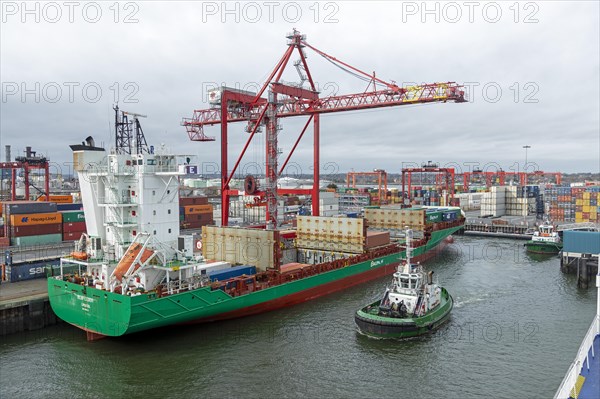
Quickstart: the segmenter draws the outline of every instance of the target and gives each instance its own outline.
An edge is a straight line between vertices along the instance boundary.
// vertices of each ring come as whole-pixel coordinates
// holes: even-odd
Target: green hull
[[[451,311],[453,307],[453,297],[442,287],[441,300],[439,306],[420,317],[414,318],[398,318],[378,316],[380,301],[375,302],[357,311],[355,317],[355,321],[361,333],[376,338],[409,338],[425,334],[434,330],[448,320]]]
[[[527,252],[541,254],[558,254],[562,249],[562,243],[553,243],[534,241],[529,241],[524,244],[526,248]]]
[[[404,252],[393,254],[346,266],[341,268],[238,296],[233,297],[220,290],[213,290],[207,287],[159,298],[153,293],[131,296],[127,296],[52,278],[48,279],[48,292],[51,305],[56,315],[63,320],[92,333],[108,336],[118,336],[173,324],[208,321],[245,316],[296,304],[361,283],[368,280],[393,273]],[[413,255],[417,260],[432,255],[430,251],[439,245],[446,237],[463,227],[458,226],[443,230],[435,231],[427,244],[413,250]]]

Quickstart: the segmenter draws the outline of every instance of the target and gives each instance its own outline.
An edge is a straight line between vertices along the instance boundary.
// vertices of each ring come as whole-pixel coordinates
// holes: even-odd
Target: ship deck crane
[[[223,87],[218,94],[210,93],[214,100],[212,108],[194,111],[192,118],[184,118],[182,123],[192,141],[211,141],[215,139],[204,134],[204,126],[221,125],[221,172],[222,226],[228,226],[230,187],[230,183],[250,143],[262,125],[266,128],[266,183],[263,192],[267,207],[266,211],[267,227],[277,227],[277,194],[309,194],[312,198],[312,215],[319,215],[320,114],[435,102],[465,102],[464,91],[461,86],[453,82],[426,84],[407,87],[400,87],[393,82],[387,82],[350,65],[316,48],[308,43],[305,36],[295,30],[287,35],[288,47],[257,94]],[[305,49],[310,49],[334,65],[368,83],[365,92],[319,98],[318,90],[308,65]],[[313,187],[309,189],[277,189],[277,178],[285,168],[311,122],[313,126]],[[278,119],[292,116],[308,116],[307,120],[282,166],[278,168],[277,159],[278,155],[277,138],[279,128]],[[228,124],[234,122],[245,122],[250,134],[232,170],[228,168]],[[302,72],[302,80],[308,82],[308,89],[301,85],[282,83],[281,77],[295,50],[300,60],[294,63]],[[261,97],[267,91],[267,98]]]

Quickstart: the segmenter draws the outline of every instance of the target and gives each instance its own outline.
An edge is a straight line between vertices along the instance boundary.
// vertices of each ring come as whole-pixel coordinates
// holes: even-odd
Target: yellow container
[[[589,213],[591,210],[591,208],[589,204],[587,205],[583,205],[582,210],[583,213]]]
[[[578,219],[583,219],[583,213],[581,212],[576,212],[575,214],[575,218]]]
[[[62,222],[62,213],[37,213],[35,214],[23,214],[11,215],[10,220],[12,226],[25,226],[45,224],[54,224]]]
[[[590,198],[590,192],[583,192],[583,198],[584,200],[588,200],[589,202]]]
[[[576,199],[576,205],[582,206],[583,204],[583,199]]]

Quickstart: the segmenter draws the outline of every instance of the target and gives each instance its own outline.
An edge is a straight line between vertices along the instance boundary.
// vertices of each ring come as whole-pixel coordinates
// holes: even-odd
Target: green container
[[[63,223],[81,222],[86,220],[85,219],[84,212],[80,210],[76,211],[65,211],[60,213],[62,213],[62,217]]]
[[[442,220],[442,218],[443,212],[429,212],[427,213],[426,214],[426,222],[441,222]]]
[[[32,236],[18,237],[13,237],[11,240],[11,245],[16,246],[33,246],[44,245],[54,243],[58,243],[62,242],[62,234],[52,234]]]

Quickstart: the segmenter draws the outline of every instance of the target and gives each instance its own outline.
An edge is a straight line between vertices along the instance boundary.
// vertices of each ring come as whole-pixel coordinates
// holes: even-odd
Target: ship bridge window
[[[147,162],[148,165],[156,165],[156,163],[155,159],[148,159]]]

